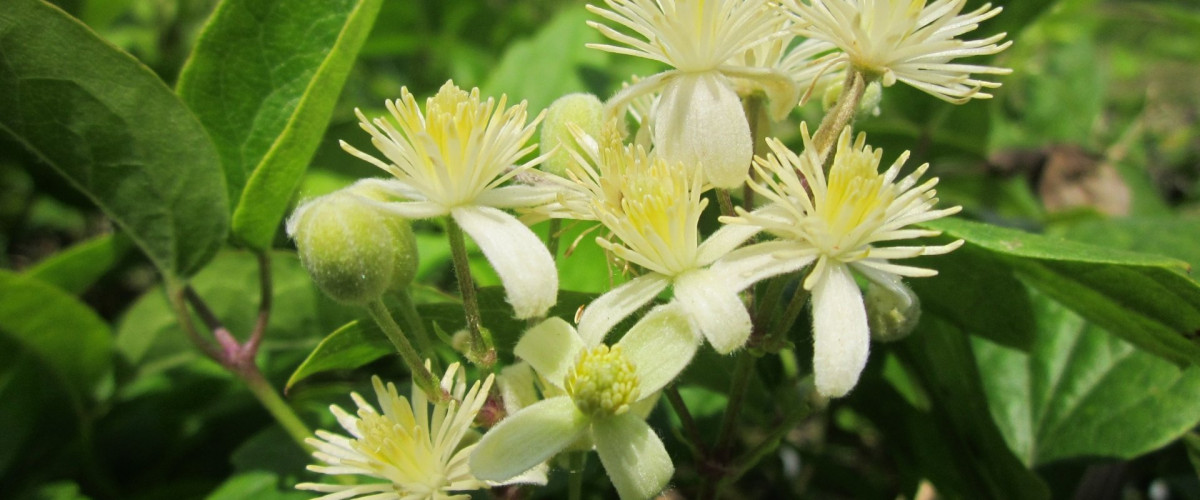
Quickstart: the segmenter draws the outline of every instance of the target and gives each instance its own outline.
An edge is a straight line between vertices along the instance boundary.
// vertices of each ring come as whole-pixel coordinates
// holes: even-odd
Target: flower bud
[[[569,150],[580,147],[572,133],[569,125],[573,124],[591,137],[599,137],[604,122],[603,115],[603,105],[597,97],[591,94],[577,93],[565,95],[554,101],[548,109],[542,127],[540,146],[544,152],[558,146],[557,150],[542,163],[542,167],[545,171],[562,176],[568,171],[571,160]]]
[[[368,184],[359,183],[348,188],[307,201],[295,210],[287,224],[288,234],[295,240],[302,263],[322,291],[340,303],[365,304],[380,297],[387,290],[407,287],[415,276],[418,260],[415,237],[407,220],[386,213],[371,205],[371,200],[386,200]]]
[[[881,112],[879,106],[882,100],[882,85],[877,81],[873,81],[868,83],[860,100],[856,114],[856,118],[863,118],[869,116],[879,116]],[[822,105],[824,110],[829,111],[835,106],[844,88],[843,83],[835,83],[827,86],[822,96]]]
[[[873,339],[880,342],[890,342],[905,338],[913,331],[919,321],[921,310],[919,300],[916,294],[899,280],[885,285],[878,284],[873,281],[869,282],[864,300],[867,311],[869,328]]]

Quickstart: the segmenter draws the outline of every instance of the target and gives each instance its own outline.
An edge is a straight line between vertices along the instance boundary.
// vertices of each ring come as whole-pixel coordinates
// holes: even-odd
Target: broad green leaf
[[[300,354],[311,348],[325,332],[352,319],[355,314],[353,309],[333,303],[318,291],[294,253],[279,252],[271,254],[272,294],[273,307],[262,350],[267,353],[289,353]],[[161,371],[198,358],[200,354],[190,343],[180,328],[161,288],[156,288],[143,295],[129,310],[121,320],[117,330],[116,345],[119,352],[145,374]],[[192,286],[234,336],[244,340],[251,331],[256,318],[259,299],[258,268],[255,257],[248,252],[229,251],[221,254],[191,281]],[[203,329],[202,323],[197,322],[197,327]]]
[[[950,497],[975,498],[1048,498],[1049,494],[1045,484],[1010,451],[991,417],[967,334],[934,317],[923,320],[921,328],[910,337],[897,345],[896,354],[923,389],[929,404],[927,412],[918,408],[906,409],[898,405],[884,405],[872,397],[869,404],[877,420],[900,418],[898,424],[905,429],[908,453],[912,453],[918,463],[918,473],[926,473],[939,489],[951,492]]]
[[[19,344],[6,338],[0,338],[0,428],[5,429],[0,435],[0,477],[4,477],[11,465],[20,461],[23,446],[29,443],[39,419],[39,413],[47,409],[40,392],[39,381],[44,380],[42,364]]]
[[[127,237],[120,233],[105,235],[77,244],[68,249],[48,257],[26,272],[27,276],[56,286],[71,294],[78,295],[87,290],[93,283],[110,270],[130,249],[131,243]]]
[[[1027,351],[1034,338],[1034,323],[1033,312],[1026,288],[1014,275],[1012,269],[990,257],[985,251],[972,247],[965,247],[946,255],[928,257],[912,261],[913,265],[937,270],[939,275],[928,278],[911,278],[906,281],[921,299],[921,307],[924,312],[941,317],[968,333],[981,336],[999,344]]]
[[[321,140],[342,87],[373,24],[382,0],[224,0],[219,4],[180,77],[177,90],[212,135],[225,171],[229,200],[238,200],[233,209],[233,230],[235,238],[257,249],[269,247],[289,202]]]
[[[284,391],[289,390],[297,383],[315,374],[327,371],[354,369],[394,352],[395,349],[384,334],[371,321],[355,320],[339,328],[322,340],[290,377]]]
[[[1074,457],[1110,457],[1129,459],[1169,444],[1200,423],[1200,365],[1181,368],[1139,349],[1099,328],[1041,294],[1033,297],[1038,314],[1038,335],[1030,353],[1015,351],[979,339],[973,344],[992,414],[1008,443],[1026,465],[1033,466]]]
[[[970,246],[986,251],[1016,270],[1018,276],[1090,321],[1140,348],[1176,363],[1200,363],[1200,346],[1195,342],[1200,335],[1200,284],[1180,273],[1188,268],[1187,263],[1171,258],[1106,248],[953,218],[946,218],[924,224],[929,228],[941,230],[949,237],[965,239]]]
[[[273,473],[265,471],[249,471],[231,477],[206,498],[206,500],[238,500],[252,498],[259,500],[302,500],[312,498],[311,494],[295,490],[289,487],[284,487],[281,483],[281,479]]]
[[[1200,268],[1200,227],[1200,218],[1164,217],[1140,217],[1116,219],[1097,219],[1074,224],[1065,231],[1063,236],[1069,239],[1092,244],[1136,251],[1160,253],[1183,260],[1194,270]]]
[[[47,283],[5,271],[0,272],[0,317],[0,333],[18,341],[54,370],[53,376],[57,377],[80,399],[87,400],[101,380],[110,374],[112,367],[113,342],[109,327],[95,312],[66,292]]]
[[[589,89],[583,78],[580,66],[603,64],[605,57],[602,52],[584,47],[586,43],[599,42],[604,38],[585,22],[593,18],[582,7],[565,9],[529,40],[511,44],[490,77],[482,87],[486,95],[498,96],[503,93],[508,95],[511,102],[527,100],[533,113],[546,108],[558,97],[572,92],[585,92]]]
[[[0,12],[0,96],[0,126],[93,201],[138,245],[167,277],[192,275],[206,263],[225,239],[228,228],[228,207],[219,158],[202,126],[175,95],[146,66],[102,41],[88,28],[56,8],[36,0],[7,0]]]

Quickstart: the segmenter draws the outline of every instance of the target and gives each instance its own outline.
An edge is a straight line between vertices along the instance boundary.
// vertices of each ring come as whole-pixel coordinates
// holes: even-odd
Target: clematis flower
[[[558,286],[557,272],[552,258],[540,239],[517,218],[499,209],[527,207],[545,203],[555,198],[552,191],[533,186],[503,184],[518,174],[540,163],[543,156],[518,165],[521,158],[535,149],[536,145],[525,147],[543,115],[526,124],[526,102],[506,109],[506,98],[481,100],[477,87],[468,94],[449,81],[428,101],[423,114],[413,95],[403,88],[401,99],[386,103],[392,119],[380,118],[369,120],[357,109],[361,127],[372,135],[372,144],[391,162],[384,162],[343,142],[343,149],[393,175],[394,179],[373,182],[376,187],[405,201],[381,203],[368,199],[381,208],[409,219],[421,219],[449,215],[475,241],[496,271],[504,285],[508,300],[519,318],[540,317],[556,302]]]
[[[743,184],[753,153],[752,135],[733,81],[767,92],[773,108],[787,112],[798,102],[798,88],[786,75],[777,70],[738,64],[735,59],[757,44],[778,37],[791,37],[791,32],[778,31],[780,12],[761,0],[676,1],[672,0],[604,0],[609,9],[588,5],[589,11],[638,34],[634,37],[595,21],[588,24],[620,45],[592,44],[588,47],[662,62],[674,68],[643,79],[613,96],[608,105],[619,117],[629,101],[639,96],[663,91],[654,113],[654,143],[659,154],[670,160],[703,166],[707,182],[721,188],[732,188]]]
[[[796,31],[800,35],[832,43],[843,51],[845,60],[853,67],[867,75],[879,77],[885,87],[901,81],[947,102],[962,103],[972,98],[989,98],[993,96],[981,89],[999,87],[1000,83],[974,78],[971,73],[1003,75],[1011,73],[1012,69],[952,62],[959,58],[999,53],[1011,45],[1011,41],[999,43],[1007,34],[1001,33],[984,39],[964,41],[956,38],[977,28],[979,23],[991,18],[1001,12],[1001,7],[992,8],[990,3],[966,14],[960,14],[967,0],[809,0],[784,0],[784,4],[798,19]]]
[[[721,353],[728,353],[742,346],[748,337],[752,327],[749,315],[737,294],[740,290],[725,285],[722,278],[709,272],[707,266],[734,249],[758,232],[757,228],[746,226],[727,226],[715,232],[701,243],[698,223],[708,201],[702,197],[703,175],[699,170],[646,152],[640,146],[625,146],[611,129],[595,151],[573,152],[575,160],[566,178],[558,181],[564,185],[562,195],[554,205],[559,211],[549,216],[598,221],[615,236],[615,241],[598,237],[595,242],[618,257],[643,268],[646,272],[606,293],[587,305],[579,320],[579,333],[590,342],[599,342],[611,328],[673,285],[674,296],[697,326],[698,331]]]
[[[899,173],[909,154],[905,152],[883,173],[878,172],[882,151],[865,145],[865,133],[852,142],[849,127],[840,136],[827,178],[805,124],[801,127],[806,152],[798,157],[776,139],[767,139],[771,153],[754,164],[762,180],[749,185],[768,200],[775,209],[750,212],[740,209],[738,217],[721,217],[724,223],[759,227],[781,239],[751,245],[735,251],[711,268],[738,288],[771,276],[790,272],[815,264],[802,286],[812,294],[815,381],[818,392],[829,397],[841,397],[853,388],[867,360],[870,336],[862,293],[851,274],[851,268],[881,286],[895,287],[901,277],[934,276],[937,271],[895,264],[890,261],[918,256],[945,254],[961,246],[963,241],[931,246],[878,246],[885,242],[940,235],[934,231],[908,227],[959,212],[961,206],[936,210],[936,178],[917,184],[928,163],[898,181]]]
[[[685,368],[694,354],[698,341],[689,321],[677,305],[665,305],[651,311],[612,346],[582,337],[565,320],[550,318],[527,331],[517,345],[515,354],[526,361],[548,382],[563,394],[534,403],[509,416],[484,435],[470,458],[470,469],[477,477],[495,481],[506,480],[546,460],[582,440],[590,440],[612,482],[623,499],[647,499],[664,488],[674,472],[673,464],[661,440],[634,407],[653,397]]]
[[[318,429],[316,437],[305,441],[315,448],[314,457],[327,465],[309,465],[308,470],[333,475],[355,474],[385,481],[358,485],[303,483],[297,485],[298,489],[328,493],[319,499],[334,500],[361,498],[402,500],[467,499],[469,494],[451,494],[497,485],[475,478],[467,467],[467,459],[478,444],[462,445],[466,437],[474,435],[471,425],[487,397],[494,378],[490,375],[481,385],[478,381],[468,390],[460,365],[456,363],[449,367],[442,381],[442,388],[454,398],[448,402],[433,405],[432,416],[424,392],[414,385],[411,402],[398,394],[394,384],[383,385],[378,376],[372,380],[382,414],[355,392],[352,397],[358,407],[356,418],[335,405],[330,409],[351,438]],[[514,475],[508,484],[523,483],[546,484],[545,468],[530,467]]]

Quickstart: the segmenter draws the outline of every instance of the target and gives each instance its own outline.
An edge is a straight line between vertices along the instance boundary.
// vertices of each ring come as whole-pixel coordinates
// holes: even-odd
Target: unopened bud
[[[571,130],[573,124],[590,137],[598,137],[604,124],[603,113],[603,105],[597,97],[591,94],[576,93],[566,95],[554,101],[548,109],[542,125],[540,144],[542,151],[549,151],[557,146],[557,150],[541,164],[544,170],[557,175],[565,175],[572,160],[569,150],[581,148]]]
[[[418,261],[416,242],[409,223],[404,218],[388,214],[373,206],[369,200],[382,201],[383,197],[368,185],[360,184],[308,201],[296,209],[288,221],[287,230],[296,243],[302,263],[322,291],[340,303],[365,304],[380,297],[387,290],[407,287],[414,278]]]
[[[860,100],[856,113],[856,117],[861,118],[869,116],[877,116],[881,113],[879,106],[882,100],[882,85],[877,81],[873,81],[868,83]],[[824,110],[828,111],[834,108],[844,88],[843,83],[835,83],[827,86],[822,96],[822,105]]]
[[[883,286],[870,280],[865,297],[865,302],[870,330],[873,339],[880,342],[889,342],[903,339],[912,333],[919,321],[921,310],[918,296],[897,278],[893,282]]]

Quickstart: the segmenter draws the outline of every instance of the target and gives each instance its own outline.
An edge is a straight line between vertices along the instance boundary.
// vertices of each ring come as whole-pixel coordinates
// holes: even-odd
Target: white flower
[[[379,118],[370,121],[356,109],[362,128],[371,134],[373,143],[391,163],[384,162],[343,142],[342,147],[350,153],[392,174],[396,179],[376,181],[375,185],[393,195],[410,201],[382,203],[370,201],[409,220],[449,215],[479,246],[502,280],[510,302],[519,318],[540,317],[556,302],[558,286],[557,273],[553,259],[539,238],[516,218],[498,209],[534,206],[552,200],[554,195],[551,191],[533,186],[502,184],[542,161],[543,156],[517,166],[521,158],[535,149],[533,145],[525,147],[542,116],[526,124],[526,102],[505,109],[506,98],[481,100],[477,88],[468,93],[447,82],[434,97],[427,99],[424,115],[412,94],[403,88],[401,100],[386,102],[392,119]]]
[[[684,314],[674,304],[653,309],[612,347],[582,337],[563,319],[550,318],[526,332],[514,351],[562,394],[531,404],[505,419],[485,434],[470,458],[470,470],[479,478],[502,481],[541,463],[582,440],[593,444],[607,473],[622,499],[646,499],[661,491],[674,473],[673,464],[660,439],[635,408],[657,398],[658,391],[677,376],[690,361],[697,347],[697,338]]]
[[[749,126],[732,80],[743,80],[767,92],[773,105],[788,110],[799,100],[797,87],[787,76],[774,69],[748,66],[732,62],[756,45],[775,37],[791,37],[790,32],[778,30],[781,13],[762,0],[677,1],[673,0],[604,0],[609,9],[587,5],[590,11],[639,35],[635,37],[596,22],[589,24],[620,45],[588,44],[593,48],[662,62],[675,68],[646,78],[620,92],[610,100],[609,107],[621,114],[629,100],[662,89],[662,94],[654,115],[654,143],[660,154],[673,161],[702,165],[708,182],[717,187],[730,188],[742,185],[751,162],[753,146]]]
[[[986,4],[974,11],[960,15],[966,0],[851,0],[785,0],[785,4],[798,18],[797,33],[810,38],[828,41],[840,48],[849,64],[869,76],[881,77],[883,86],[890,86],[899,80],[941,99],[959,104],[973,98],[991,98],[983,89],[1000,87],[999,83],[974,78],[971,73],[1008,74],[1012,69],[950,62],[958,58],[996,54],[1011,45],[1011,40],[998,44],[1007,34],[1002,33],[984,39],[964,41],[956,38],[977,28],[979,23],[998,14],[1003,9]]]
[[[585,307],[579,322],[579,333],[590,342],[599,342],[612,327],[654,298],[667,287],[673,286],[675,298],[718,352],[728,353],[742,346],[748,337],[752,327],[749,315],[737,294],[741,289],[726,286],[721,278],[709,272],[706,267],[753,236],[759,229],[747,226],[725,226],[701,242],[698,221],[708,202],[702,196],[702,175],[697,169],[650,154],[639,146],[623,146],[618,135],[610,131],[594,153],[573,153],[575,161],[568,173],[569,180],[560,180],[565,186],[557,206],[562,210],[557,216],[600,221],[616,239],[596,238],[597,244],[619,257],[648,271],[601,296]]]
[[[751,182],[751,187],[771,202],[770,209],[749,213],[739,209],[739,217],[722,217],[724,223],[757,226],[781,239],[751,245],[734,252],[710,269],[742,287],[767,277],[794,271],[816,262],[802,287],[812,292],[815,384],[820,394],[838,398],[854,387],[867,358],[870,336],[862,294],[850,272],[851,267],[880,286],[893,286],[899,276],[913,277],[932,276],[936,271],[894,264],[890,260],[947,253],[962,245],[962,240],[939,246],[877,246],[886,242],[936,235],[940,232],[907,227],[959,212],[960,206],[935,210],[937,178],[916,184],[929,165],[922,165],[904,179],[896,180],[909,152],[903,154],[883,173],[877,172],[882,152],[865,145],[865,133],[852,142],[850,128],[845,129],[839,139],[827,179],[805,124],[801,128],[806,152],[799,157],[774,138],[767,141],[773,154],[755,160],[761,183]]]
[[[493,381],[491,374],[481,385],[478,381],[467,391],[464,375],[457,363],[450,366],[442,380],[442,388],[454,399],[434,406],[431,415],[425,394],[415,385],[412,390],[412,403],[399,394],[391,382],[385,387],[377,376],[372,381],[382,414],[355,392],[352,397],[358,407],[357,418],[336,406],[330,406],[339,423],[353,437],[346,437],[318,429],[317,437],[305,440],[315,448],[313,456],[327,465],[310,465],[308,469],[315,472],[334,475],[352,474],[381,479],[385,481],[358,485],[307,483],[297,484],[298,489],[328,493],[320,499],[335,500],[363,497],[379,500],[468,499],[470,495],[450,493],[487,488],[494,484],[477,479],[469,470],[466,461],[477,445],[460,446],[471,431],[473,421],[486,400]],[[513,483],[545,483],[545,470],[526,468],[525,474],[514,474]]]

